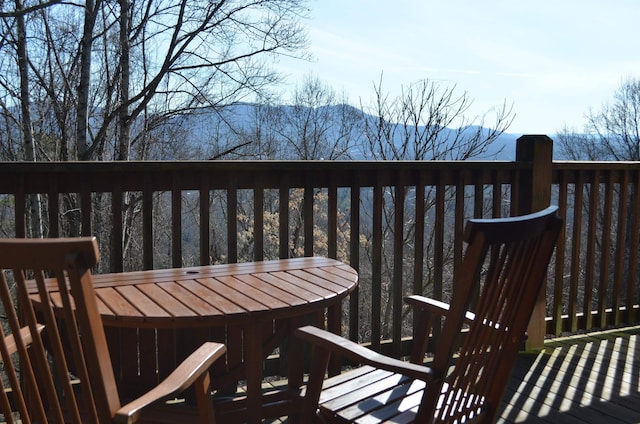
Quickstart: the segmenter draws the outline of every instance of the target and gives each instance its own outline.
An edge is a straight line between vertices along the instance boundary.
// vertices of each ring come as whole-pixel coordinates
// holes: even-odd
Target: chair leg
[[[199,417],[199,422],[202,424],[215,424],[216,420],[211,393],[211,386],[210,373],[205,371],[195,382],[194,385]]]
[[[312,353],[312,359],[306,391],[300,416],[300,423],[307,423],[316,422],[316,410],[322,389],[322,386],[329,362],[331,354],[329,350],[314,346]]]

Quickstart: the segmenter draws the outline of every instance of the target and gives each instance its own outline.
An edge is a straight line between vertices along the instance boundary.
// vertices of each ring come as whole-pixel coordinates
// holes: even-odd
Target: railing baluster
[[[236,263],[238,260],[238,239],[237,235],[238,231],[238,189],[234,183],[231,183],[227,190],[227,245],[228,263]]]
[[[413,294],[424,294],[424,272],[425,250],[425,222],[426,218],[425,213],[425,172],[418,172],[417,182],[415,188],[415,236],[413,282]]]
[[[613,172],[606,171],[603,213],[604,217],[603,219],[600,254],[600,270],[598,290],[598,326],[603,329],[607,324],[608,288],[608,283],[610,279],[611,247],[612,212],[613,186]]]
[[[122,178],[119,174],[113,177],[112,183],[111,204],[112,230],[111,234],[110,269],[111,272],[124,272],[123,255],[123,201]]]
[[[483,218],[484,206],[484,184],[482,178],[482,170],[474,171],[474,178],[473,178],[475,182],[473,186],[474,190],[474,201],[473,205],[474,207],[473,218]]]
[[[279,258],[284,259],[289,258],[289,188],[288,181],[283,178],[281,186],[279,190]]]
[[[48,201],[48,210],[49,230],[48,237],[55,238],[60,237],[59,218],[60,209],[59,200],[60,190],[59,190],[57,178],[51,178],[49,182]]]
[[[564,225],[559,236],[559,241],[556,248],[555,257],[555,273],[553,296],[553,301],[551,315],[554,322],[554,334],[557,335],[561,334],[563,330],[562,326],[563,324],[562,316],[563,312],[564,274],[565,242],[565,231],[566,225]],[[567,208],[567,176],[566,172],[561,172],[559,185],[558,204],[559,209],[558,213],[566,224]]]
[[[628,265],[627,288],[625,303],[626,323],[636,323],[638,319],[638,313],[634,306],[638,303],[636,287],[638,276],[638,261],[640,242],[640,170],[635,170],[634,174],[632,198],[633,209],[631,223],[631,229],[629,239],[629,252]]]
[[[578,170],[574,186],[573,219],[570,273],[569,301],[568,308],[569,323],[568,327],[570,332],[576,332],[578,329],[578,321],[577,317],[578,309],[578,289],[580,281],[581,269],[581,261],[582,255],[581,251],[583,206],[584,184],[584,171]]]
[[[349,258],[350,265],[359,273],[360,265],[360,212],[361,192],[357,175],[352,177],[352,183],[350,191],[350,235]],[[349,301],[349,309],[350,313],[349,324],[349,339],[355,342],[359,342],[360,318],[359,320],[360,302],[360,287],[359,285],[351,295]]]
[[[449,301],[449,299],[445,299],[444,292],[444,255],[445,199],[445,187],[442,179],[436,177],[435,192],[435,207],[434,236],[433,259],[434,263],[433,268],[433,290],[432,297],[438,300]],[[440,336],[441,330],[441,317],[435,317],[434,324],[433,335],[436,340]]]
[[[415,224],[414,237],[413,277],[413,293],[423,295],[424,293],[424,280],[425,242],[425,182],[425,175],[424,171],[417,172],[415,191],[415,211],[414,220]],[[411,310],[413,318],[412,333],[412,337],[416,337],[416,314]]]
[[[434,229],[435,233],[434,242],[434,272],[433,293],[433,297],[439,300],[449,300],[444,298],[443,290],[444,274],[444,242],[445,220],[445,187],[440,178],[436,184],[435,205],[435,218]]]
[[[453,272],[455,273],[462,261],[463,255],[463,236],[465,221],[465,215],[466,197],[465,188],[466,186],[464,180],[467,174],[463,171],[457,171],[456,174],[455,198],[454,221],[453,260]]]
[[[374,350],[379,351],[381,338],[381,299],[382,281],[383,219],[383,207],[384,203],[383,194],[383,188],[379,179],[373,188],[373,215],[372,242],[371,297],[371,345]]]
[[[82,189],[80,195],[81,211],[80,209],[81,217],[81,236],[89,236],[93,234],[92,223],[92,197],[88,181],[83,181],[82,185]]]
[[[314,240],[313,234],[314,226],[314,185],[310,182],[311,178],[307,176],[307,180],[304,188],[303,203],[304,201],[303,212],[304,256],[308,257],[313,256],[314,248],[313,244]]]
[[[15,185],[14,200],[14,218],[15,238],[25,238],[27,233],[26,226],[27,221],[25,188],[25,176],[22,175],[17,178],[20,181]]]
[[[253,239],[254,243],[253,256],[253,260],[258,261],[262,261],[264,258],[264,188],[256,180],[257,187],[254,188],[253,193],[253,198],[254,209],[253,207],[254,217],[253,232],[254,236]]]
[[[511,216],[516,216],[518,213],[518,207],[520,203],[521,173],[519,169],[515,169],[510,171],[511,178],[510,179],[510,205],[509,212]]]
[[[327,234],[327,253],[328,257],[336,259],[337,257],[337,238],[338,226],[338,191],[332,176],[330,185],[327,190]]]
[[[492,209],[491,216],[494,218],[502,217],[502,213],[501,209],[502,203],[502,185],[499,180],[498,170],[494,170],[491,172],[492,176]]]
[[[202,173],[200,177],[199,198],[199,215],[200,219],[199,232],[199,243],[200,265],[210,265],[210,254],[209,250],[210,238],[210,216],[211,212],[210,203],[210,187],[208,183],[208,179],[206,174]]]
[[[153,269],[154,259],[153,219],[153,192],[151,186],[151,181],[152,175],[144,176],[143,205],[143,265],[144,269]]]
[[[623,281],[624,267],[626,252],[625,246],[627,242],[627,224],[628,204],[629,200],[628,196],[629,174],[628,170],[623,170],[619,179],[618,214],[617,220],[618,220],[616,235],[616,243],[614,264],[615,268],[614,272],[612,296],[611,300],[613,311],[612,321],[613,325],[619,325],[622,319],[620,310],[621,306],[621,294]]]
[[[175,171],[172,175],[171,204],[171,220],[172,224],[171,233],[171,250],[172,256],[171,261],[173,268],[178,268],[182,266],[182,190],[180,180],[180,174]]]
[[[393,272],[391,294],[392,311],[391,316],[392,355],[397,358],[401,356],[402,324],[403,294],[403,276],[404,254],[405,193],[405,189],[402,183],[402,175],[396,175],[396,183],[393,189],[395,195],[394,212],[393,258]]]
[[[595,267],[597,228],[597,218],[599,198],[600,176],[599,170],[590,173],[591,179],[589,197],[588,231],[587,238],[587,252],[585,266],[584,301],[583,304],[585,320],[583,328],[587,329],[592,327],[593,323],[593,298]]]

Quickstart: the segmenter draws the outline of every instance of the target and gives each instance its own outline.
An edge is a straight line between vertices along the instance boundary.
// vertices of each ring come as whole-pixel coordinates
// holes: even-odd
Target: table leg
[[[333,333],[338,335],[342,335],[341,327],[342,323],[342,306],[340,302],[338,304],[329,307],[327,313],[327,327],[329,331]],[[328,367],[328,376],[334,376],[340,374],[341,370],[342,363],[342,359],[336,355],[332,355]]]
[[[304,366],[304,343],[293,335],[294,330],[304,325],[304,317],[300,316],[290,318],[288,325],[290,326],[288,336],[287,334],[288,364],[288,388],[294,390],[299,388],[303,384]]]
[[[262,407],[261,388],[263,376],[262,365],[263,354],[262,351],[262,342],[261,331],[262,327],[258,321],[254,323],[246,325],[244,331],[246,374],[248,418],[248,423],[260,423],[262,415]]]
[[[243,367],[243,348],[242,335],[244,331],[243,327],[236,325],[230,325],[222,329],[222,338],[219,340],[224,340],[227,348],[227,372],[237,376],[237,371]],[[233,379],[233,378],[221,388],[221,393],[228,395],[233,395],[237,392],[238,384],[238,378]]]

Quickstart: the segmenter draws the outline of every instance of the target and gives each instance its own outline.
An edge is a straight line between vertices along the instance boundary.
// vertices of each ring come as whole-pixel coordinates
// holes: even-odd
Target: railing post
[[[526,214],[546,208],[550,203],[551,199],[553,144],[552,139],[545,135],[524,135],[517,140],[516,151],[516,161],[528,162],[532,163],[532,169],[530,173],[524,173],[520,179],[518,210],[520,214]],[[528,327],[528,337],[526,345],[526,350],[538,350],[543,348],[546,331],[546,283],[541,290]]]

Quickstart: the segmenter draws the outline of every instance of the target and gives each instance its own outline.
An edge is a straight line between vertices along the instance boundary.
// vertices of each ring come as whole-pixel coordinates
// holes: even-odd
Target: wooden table
[[[322,325],[326,315],[327,327],[333,332],[340,333],[342,316],[341,309],[342,300],[357,287],[357,272],[349,266],[333,259],[313,257],[259,262],[95,275],[94,282],[116,372],[116,376],[122,384],[142,390],[165,376],[184,357],[204,340],[224,341],[228,349],[228,365],[226,370],[214,370],[214,380],[225,384],[246,377],[247,392],[245,400],[239,402],[250,422],[259,422],[262,417],[281,413],[276,409],[272,412],[267,411],[261,388],[263,377],[263,360],[280,344],[279,339],[288,338],[292,329],[311,320],[315,325]],[[303,366],[301,360],[288,360],[288,388],[297,388],[302,384]],[[298,343],[287,343],[289,358],[301,358],[303,349]],[[231,414],[224,422],[236,421]]]

